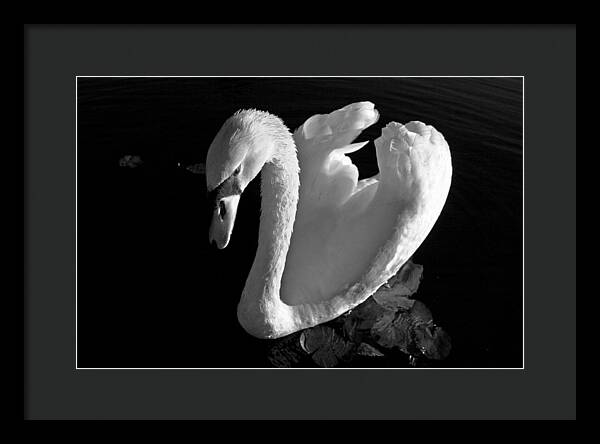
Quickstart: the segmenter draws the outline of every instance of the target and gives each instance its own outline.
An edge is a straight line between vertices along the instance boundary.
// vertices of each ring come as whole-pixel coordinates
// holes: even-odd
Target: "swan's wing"
[[[359,173],[357,168],[346,154],[354,152],[366,145],[369,142],[352,143],[362,131],[379,120],[379,114],[372,102],[357,102],[344,107],[329,114],[321,114],[312,116],[294,132],[294,138],[297,148],[300,167],[301,180],[300,201],[315,207],[338,207],[346,202],[357,190]]]
[[[424,240],[442,210],[450,185],[452,169],[449,148],[442,135],[433,127],[414,121],[403,125],[392,121],[382,129],[381,136],[374,141],[379,172],[376,176],[357,182],[358,171],[345,154],[361,148],[365,143],[351,144],[361,131],[376,122],[379,116],[371,102],[359,102],[325,115],[313,116],[295,132],[300,168],[300,197],[281,290],[283,300],[300,311],[307,310],[305,326],[315,325],[316,319],[332,319],[334,311],[338,315],[363,301],[396,272]]]

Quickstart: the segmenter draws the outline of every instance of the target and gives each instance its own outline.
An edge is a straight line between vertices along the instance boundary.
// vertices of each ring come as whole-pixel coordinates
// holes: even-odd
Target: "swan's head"
[[[263,125],[266,113],[254,110],[243,110],[237,112],[225,122],[215,137],[208,151],[206,162],[206,171],[207,189],[214,205],[212,218],[209,234],[209,242],[215,242],[219,249],[225,248],[229,242],[235,221],[240,196],[248,184],[258,175],[265,163],[273,157],[274,149],[274,143]]]

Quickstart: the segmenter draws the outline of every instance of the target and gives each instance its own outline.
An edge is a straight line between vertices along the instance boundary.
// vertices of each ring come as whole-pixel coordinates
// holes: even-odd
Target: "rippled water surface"
[[[225,119],[240,108],[255,107],[279,115],[292,130],[313,114],[329,112],[353,102],[367,100],[374,102],[381,115],[379,122],[364,132],[358,140],[374,140],[386,122],[420,120],[442,131],[451,148],[454,174],[448,201],[435,227],[412,259],[425,267],[419,295],[452,338],[452,354],[439,366],[456,367],[520,367],[522,363],[522,241],[523,91],[521,78],[78,78],[78,348],[79,367],[270,367],[265,355],[265,342],[248,336],[237,323],[236,306],[256,249],[260,199],[256,180],[243,195],[231,244],[226,250],[217,251],[208,245],[208,206],[203,175],[190,173],[185,167],[204,161],[208,146]],[[378,173],[373,143],[350,156],[364,178]],[[118,161],[128,154],[141,160],[135,168],[123,167]],[[381,366],[405,366],[407,362],[381,359]]]

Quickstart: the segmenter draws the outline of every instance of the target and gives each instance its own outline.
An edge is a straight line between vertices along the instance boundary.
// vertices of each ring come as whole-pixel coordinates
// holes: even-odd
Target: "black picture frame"
[[[28,419],[574,419],[575,415],[576,385],[575,140],[576,31],[574,26],[386,26],[264,25],[110,26],[28,25],[24,27],[24,160],[25,234],[24,417]],[[363,370],[308,372],[300,370],[76,370],[74,365],[75,231],[75,129],[74,84],[76,75],[259,75],[275,75],[494,75],[525,76],[525,226],[525,369],[504,370],[441,370],[437,371]]]

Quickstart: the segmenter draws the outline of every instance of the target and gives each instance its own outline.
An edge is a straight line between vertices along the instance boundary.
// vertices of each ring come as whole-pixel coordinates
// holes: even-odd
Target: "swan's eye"
[[[241,171],[241,165],[240,165],[234,170],[233,175],[234,176],[238,176]]]

